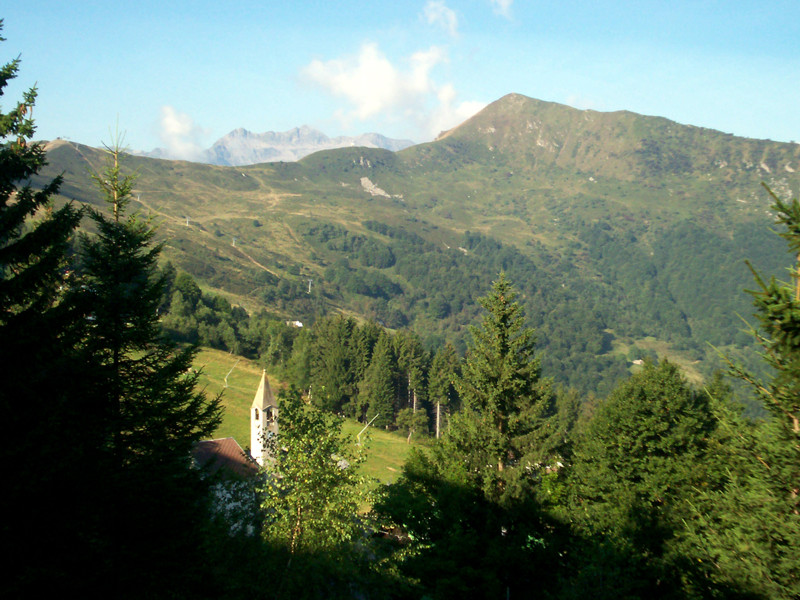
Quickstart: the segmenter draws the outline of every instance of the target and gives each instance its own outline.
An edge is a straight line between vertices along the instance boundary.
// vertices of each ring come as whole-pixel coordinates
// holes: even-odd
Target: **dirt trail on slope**
[[[156,214],[178,225],[184,223],[184,219],[167,214],[162,211],[155,209],[151,206],[137,197],[136,201],[144,208],[151,213]],[[279,278],[280,278],[280,275],[257,261],[251,256],[239,247],[235,246],[231,246],[232,249],[236,251],[255,265],[265,271]],[[209,238],[214,239],[211,233],[199,229],[195,229],[201,234]]]

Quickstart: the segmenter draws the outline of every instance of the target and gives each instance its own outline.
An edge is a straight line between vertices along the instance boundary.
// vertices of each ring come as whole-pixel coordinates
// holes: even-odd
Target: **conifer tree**
[[[641,512],[642,507],[651,506],[663,513],[679,510],[675,504],[676,496],[704,478],[703,464],[708,438],[715,426],[706,395],[692,390],[683,378],[676,366],[664,360],[657,365],[647,361],[642,370],[619,384],[608,398],[598,409],[575,451],[573,473],[579,490],[580,502],[588,512],[592,526],[601,528],[622,527],[632,516],[625,511]]]
[[[448,343],[438,349],[433,358],[429,376],[429,395],[431,400],[435,405],[435,417],[436,421],[435,430],[436,439],[440,437],[442,420],[442,408],[447,411],[457,407],[458,397],[453,383],[459,372],[459,359],[452,344]]]
[[[470,327],[473,341],[464,360],[461,376],[455,384],[467,411],[465,418],[478,419],[482,439],[482,451],[488,453],[497,473],[502,473],[508,465],[516,464],[526,451],[524,446],[525,438],[536,428],[544,407],[539,385],[540,371],[539,361],[535,354],[535,339],[533,330],[525,326],[523,308],[516,300],[517,293],[502,271],[489,294],[479,301],[486,312],[480,328]]]
[[[353,371],[354,381],[359,382],[363,379],[365,373],[371,359],[374,348],[384,331],[378,324],[373,321],[367,321],[360,326],[354,334],[353,353]]]
[[[354,393],[354,387],[357,382],[353,381],[353,360],[352,345],[355,322],[350,318],[346,318],[340,315],[332,315],[315,322],[311,344],[311,373],[312,397],[315,405],[328,411],[339,412],[349,403]]]
[[[388,334],[383,333],[375,346],[371,361],[359,386],[359,403],[366,408],[366,421],[368,422],[375,418],[374,425],[380,427],[387,427],[393,424],[395,419],[394,406],[396,391],[395,383],[396,379],[396,361],[393,350],[392,339]]]
[[[581,573],[574,583],[579,589],[595,591],[598,596],[612,598],[623,592],[633,596],[658,597],[680,595],[681,577],[679,564],[683,552],[680,541],[696,488],[709,484],[713,469],[708,460],[708,444],[716,425],[706,394],[691,390],[675,365],[665,361],[656,365],[648,361],[642,370],[619,384],[597,411],[576,446],[569,475],[572,498],[572,519],[577,532],[597,543],[575,550],[574,557],[585,551],[585,562],[573,570]]]
[[[401,476],[377,506],[378,513],[405,529],[412,539],[409,549],[399,554],[400,568],[422,584],[424,593],[439,598],[488,597],[530,597],[545,588],[553,574],[552,561],[558,554],[549,545],[555,527],[547,522],[535,499],[536,466],[521,462],[530,449],[531,436],[540,426],[543,399],[540,388],[538,360],[534,353],[533,331],[524,325],[524,314],[511,284],[502,272],[487,296],[479,301],[486,311],[481,328],[472,328],[473,339],[456,385],[465,408],[452,417],[449,429],[427,452],[412,451]]]
[[[98,229],[97,236],[85,237],[82,244],[82,271],[93,314],[88,348],[100,363],[110,391],[110,412],[114,424],[115,450],[122,466],[129,460],[139,460],[152,453],[160,462],[171,456],[184,456],[196,441],[212,433],[220,420],[219,400],[207,400],[204,394],[193,391],[197,376],[183,376],[189,369],[194,353],[193,349],[179,350],[166,340],[160,329],[157,310],[162,298],[164,283],[156,265],[162,245],[153,243],[154,230],[148,221],[126,213],[135,177],[121,173],[119,144],[108,149],[109,163],[104,173],[95,177],[103,191],[112,216],[111,220],[99,210],[90,214]]]
[[[407,329],[402,329],[394,337],[395,351],[399,373],[403,379],[400,388],[405,390],[406,398],[406,405],[415,414],[426,397],[426,380],[429,358],[428,354],[422,345],[422,341],[416,333]]]
[[[287,365],[286,372],[286,376],[288,380],[293,382],[299,389],[308,389],[311,382],[311,357],[312,335],[311,330],[304,328],[295,339],[292,348],[292,352]]]
[[[767,188],[773,200],[772,208],[790,251],[797,261],[790,271],[791,281],[785,282],[772,277],[767,281],[753,270],[758,289],[751,291],[761,328],[751,331],[763,349],[762,356],[771,369],[772,377],[766,382],[739,365],[731,364],[731,373],[748,384],[769,415],[768,420],[752,423],[742,417],[740,412],[723,405],[717,407],[726,437],[718,452],[717,461],[726,468],[722,489],[712,488],[699,497],[691,524],[691,538],[707,569],[707,578],[719,585],[727,585],[742,593],[771,598],[800,598],[800,204],[795,198],[790,202],[783,201]]]
[[[103,191],[111,216],[95,210],[90,214],[97,227],[97,235],[83,238],[81,249],[83,282],[82,293],[92,310],[89,334],[84,349],[95,365],[87,382],[104,415],[108,468],[103,510],[110,535],[109,573],[127,594],[140,596],[170,590],[183,592],[203,583],[192,574],[198,548],[198,520],[202,518],[199,480],[190,466],[190,452],[196,442],[211,435],[222,418],[219,398],[207,399],[204,393],[196,390],[197,374],[190,374],[195,348],[180,350],[166,340],[159,326],[157,310],[162,298],[163,282],[156,265],[161,246],[153,243],[154,230],[148,222],[126,211],[133,185],[133,176],[122,174],[119,143],[109,148],[109,165],[95,178]]]
[[[65,293],[75,286],[68,260],[72,236],[83,212],[69,203],[57,209],[53,202],[62,180],[59,176],[36,191],[29,182],[46,163],[43,145],[32,141],[35,130],[32,114],[37,94],[35,87],[24,93],[22,99],[7,112],[0,111],[0,362],[4,375],[0,391],[0,401],[6,437],[2,452],[3,463],[12,470],[5,480],[0,508],[7,517],[0,528],[5,547],[14,549],[6,555],[5,566],[10,575],[0,585],[0,595],[7,597],[31,597],[34,590],[82,591],[86,589],[73,575],[85,560],[102,556],[93,535],[97,523],[91,506],[96,478],[96,450],[100,443],[88,400],[77,384],[84,367],[75,349],[85,337],[85,315],[75,297]],[[0,98],[19,71],[19,58],[0,66]],[[51,553],[48,561],[40,560],[43,546]],[[56,503],[58,518],[44,518],[53,514]]]

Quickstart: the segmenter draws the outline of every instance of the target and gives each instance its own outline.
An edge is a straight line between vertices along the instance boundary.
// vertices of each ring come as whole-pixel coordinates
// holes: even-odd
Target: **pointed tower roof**
[[[265,369],[263,370],[261,380],[253,401],[251,408],[258,408],[263,411],[266,407],[270,406],[277,407],[277,403],[271,390]]]

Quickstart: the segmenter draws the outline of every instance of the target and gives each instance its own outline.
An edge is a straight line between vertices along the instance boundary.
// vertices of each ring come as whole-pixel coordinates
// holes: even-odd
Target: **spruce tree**
[[[332,315],[315,322],[311,344],[311,378],[313,403],[318,407],[333,412],[339,412],[349,403],[354,394],[354,387],[356,383],[353,379],[353,354],[352,349],[353,335],[356,325],[353,319],[337,315]]]
[[[466,428],[480,433],[481,452],[490,457],[492,469],[500,479],[508,466],[518,466],[521,458],[527,451],[526,440],[537,427],[544,407],[540,384],[540,365],[535,353],[535,332],[525,324],[523,307],[516,301],[517,293],[502,271],[490,293],[479,301],[485,312],[481,327],[470,327],[473,339],[465,358],[460,377],[455,384],[467,412],[461,418],[477,420],[476,425]]]
[[[558,552],[550,545],[557,527],[548,521],[536,504],[535,491],[540,468],[525,461],[534,435],[541,426],[543,403],[538,361],[534,351],[534,332],[525,326],[522,307],[515,301],[515,290],[502,272],[487,296],[479,301],[486,311],[481,328],[472,328],[473,339],[456,385],[465,408],[452,417],[449,429],[425,452],[413,450],[397,483],[391,486],[377,506],[378,513],[409,533],[410,543],[397,556],[402,571],[421,583],[422,593],[439,598],[488,597],[531,597],[546,590],[555,571],[552,564]]]
[[[690,579],[690,572],[681,573],[683,524],[697,489],[708,484],[713,475],[709,460],[708,443],[717,425],[705,393],[695,392],[685,381],[676,366],[666,361],[657,364],[647,361],[642,370],[620,383],[597,411],[576,445],[568,477],[572,504],[572,519],[576,532],[593,542],[574,549],[571,555],[582,560],[572,571],[581,574],[573,580],[574,591],[612,598],[623,592],[630,596],[657,597],[683,597],[682,579]]]
[[[405,405],[415,413],[421,408],[426,395],[426,383],[429,359],[428,352],[424,349],[420,337],[414,332],[408,329],[402,329],[393,338],[398,369],[401,379],[399,388],[405,392]]]
[[[129,595],[186,592],[203,585],[195,573],[202,497],[198,477],[190,467],[190,451],[197,441],[212,434],[221,420],[219,398],[207,399],[204,393],[196,390],[197,376],[191,369],[195,348],[179,349],[166,340],[160,328],[157,309],[162,299],[163,283],[156,265],[161,246],[153,243],[154,230],[147,221],[126,211],[133,185],[132,175],[122,175],[119,144],[108,148],[109,164],[96,178],[108,204],[110,216],[96,210],[91,213],[98,234],[84,237],[81,247],[82,292],[91,307],[90,330],[84,349],[96,365],[88,381],[105,417],[105,431],[109,470],[103,508],[111,541],[108,575]]]
[[[442,426],[442,408],[447,413],[458,407],[458,397],[453,383],[459,372],[459,359],[453,346],[449,342],[437,350],[432,361],[429,376],[429,395],[431,402],[435,404],[435,434],[436,438],[440,437]]]
[[[388,334],[383,333],[375,346],[371,361],[359,386],[359,404],[366,408],[366,421],[368,422],[375,418],[374,425],[380,427],[387,427],[394,424],[395,416],[394,407],[396,392],[396,361],[393,350],[392,339]]]
[[[0,109],[0,362],[4,376],[0,391],[0,407],[6,432],[1,458],[10,471],[5,479],[0,507],[6,517],[0,527],[0,535],[9,551],[5,558],[6,575],[0,585],[0,595],[7,597],[33,597],[39,590],[81,593],[92,584],[75,576],[91,559],[102,560],[102,551],[95,537],[97,521],[92,507],[96,483],[97,449],[101,442],[89,401],[78,385],[84,368],[76,349],[85,337],[86,316],[76,298],[66,293],[76,286],[68,264],[72,237],[83,212],[69,203],[57,209],[54,202],[62,179],[58,177],[36,190],[29,183],[45,164],[44,145],[32,141],[35,130],[32,114],[37,95],[34,87],[6,112]],[[0,66],[0,98],[19,71],[19,58]],[[48,560],[42,561],[42,548],[47,548]]]
[[[692,541],[705,566],[708,579],[718,585],[733,588],[737,593],[766,598],[800,598],[800,203],[795,199],[789,202],[783,201],[768,189],[781,233],[796,261],[790,272],[791,280],[787,282],[772,277],[767,281],[753,270],[758,289],[751,291],[760,328],[751,330],[773,375],[767,380],[760,379],[739,365],[731,364],[731,373],[748,384],[769,415],[767,419],[753,423],[742,417],[741,412],[724,405],[717,407],[725,436],[717,452],[717,461],[726,468],[722,488],[710,488],[697,500],[695,513],[690,523]]]

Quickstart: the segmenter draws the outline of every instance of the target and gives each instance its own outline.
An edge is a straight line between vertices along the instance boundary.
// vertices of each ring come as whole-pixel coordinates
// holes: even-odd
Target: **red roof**
[[[198,442],[193,449],[193,457],[197,466],[210,475],[216,475],[222,468],[225,472],[221,475],[233,475],[239,477],[248,477],[257,473],[258,465],[247,455],[233,437],[212,440],[206,440]]]

